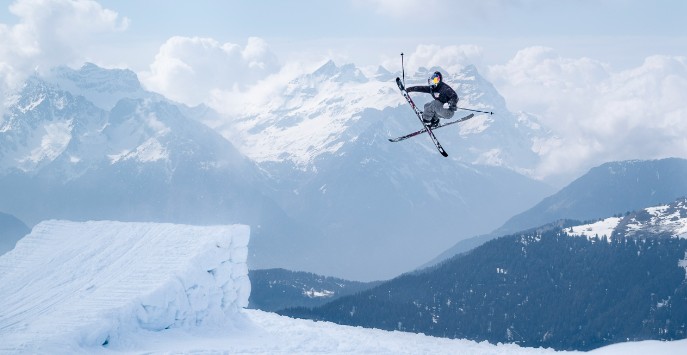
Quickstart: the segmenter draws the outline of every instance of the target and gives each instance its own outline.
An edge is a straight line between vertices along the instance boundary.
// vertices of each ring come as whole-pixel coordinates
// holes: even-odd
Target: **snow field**
[[[247,306],[250,289],[246,262],[249,231],[247,226],[216,226],[208,227],[147,223],[46,221],[39,224],[8,253],[0,259],[0,330],[0,352],[39,352],[59,348],[67,351],[105,345],[112,346],[129,334],[143,330],[156,331],[173,328],[187,328],[206,325],[225,325],[240,317],[239,310]]]
[[[586,237],[590,239],[594,237],[606,237],[610,239],[613,231],[617,226],[621,220],[621,218],[611,217],[594,223],[576,226],[569,228],[565,229],[566,233],[570,236],[575,237]]]
[[[205,327],[193,329],[185,328],[177,328],[154,332],[143,331],[131,336],[128,343],[114,349],[83,349],[88,353],[119,354],[240,354],[283,355],[333,354],[416,355],[420,354],[447,355],[461,354],[470,355],[581,355],[587,353],[575,351],[557,351],[550,349],[521,347],[516,344],[493,344],[460,339],[439,338],[413,333],[337,325],[333,323],[288,318],[272,313],[255,310],[246,309],[241,312],[246,316],[227,327],[210,329]],[[600,355],[682,355],[687,345],[687,339],[669,342],[657,341],[647,341],[616,344],[594,350],[587,354]]]

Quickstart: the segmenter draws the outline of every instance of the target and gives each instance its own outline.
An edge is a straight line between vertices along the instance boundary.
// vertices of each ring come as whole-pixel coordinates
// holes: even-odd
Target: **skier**
[[[414,86],[405,88],[407,92],[422,92],[431,94],[434,99],[426,104],[424,106],[422,117],[425,124],[433,128],[439,124],[441,118],[448,119],[452,118],[457,108],[457,103],[459,99],[455,91],[447,84],[443,80],[442,75],[439,71],[435,71],[428,80],[428,86]],[[443,107],[448,103],[448,108]]]

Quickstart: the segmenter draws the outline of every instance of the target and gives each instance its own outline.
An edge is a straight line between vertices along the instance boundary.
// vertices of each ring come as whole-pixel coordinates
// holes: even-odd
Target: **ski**
[[[428,125],[426,125],[422,119],[422,113],[416,106],[409,95],[405,88],[403,83],[399,77],[397,77],[396,80],[398,86],[402,94],[407,101],[410,105],[416,114],[418,118],[423,125],[425,127],[421,133],[425,131],[428,133],[434,144],[438,150],[444,157],[448,156],[447,152],[445,151],[437,139],[432,130]]]
[[[423,133],[427,131],[426,127],[422,129],[400,137],[394,138],[389,138],[390,143],[391,142],[398,142],[418,135]],[[432,129],[435,130],[446,126],[465,121],[475,116],[473,115],[475,114],[469,114],[468,116],[462,117],[457,120],[444,123],[440,124]]]

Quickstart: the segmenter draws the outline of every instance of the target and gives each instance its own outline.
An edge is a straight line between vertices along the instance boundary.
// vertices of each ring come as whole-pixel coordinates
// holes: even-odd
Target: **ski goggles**
[[[436,75],[433,75],[429,80],[430,84],[437,86],[440,81],[440,77]]]

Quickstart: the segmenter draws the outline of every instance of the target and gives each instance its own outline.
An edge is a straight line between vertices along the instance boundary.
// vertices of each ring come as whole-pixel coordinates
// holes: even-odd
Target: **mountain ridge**
[[[0,190],[7,198],[0,207],[30,224],[49,218],[81,220],[107,219],[195,224],[244,223],[254,227],[250,268],[289,268],[354,280],[385,279],[414,268],[465,236],[494,229],[497,224],[550,193],[553,188],[511,169],[538,155],[529,149],[531,134],[547,130],[529,130],[504,108],[501,118],[476,117],[470,125],[437,133],[453,155],[447,160],[436,153],[426,137],[396,144],[386,141],[391,132],[405,132],[418,126],[396,88],[363,73],[353,65],[338,66],[332,61],[316,74],[311,73],[292,80],[285,89],[285,100],[278,100],[257,115],[227,118],[207,107],[187,107],[141,89],[131,72],[101,68],[88,64],[79,69],[59,68],[46,77],[33,77],[0,123]],[[505,103],[492,88],[473,86],[475,73],[467,73],[463,87],[465,103],[489,105],[489,100]],[[522,159],[498,154],[473,145],[481,134],[485,140],[508,134],[517,143],[500,150],[524,153]],[[222,128],[210,124],[217,120],[229,125],[235,135],[245,135],[236,145],[220,134]],[[274,156],[266,161],[244,155],[246,138],[259,142],[250,152]],[[512,163],[476,163],[466,158],[484,155]],[[429,225],[420,221],[438,211],[449,211],[450,218],[437,218]],[[306,154],[295,160],[294,150]],[[281,133],[281,142],[271,134]]]
[[[489,233],[462,240],[427,263],[423,267],[431,266],[454,255],[466,252],[494,238],[566,219],[579,220],[592,220],[615,214],[621,214],[648,205],[665,203],[687,194],[687,160],[678,158],[666,158],[650,160],[631,160],[605,163],[593,168],[586,174],[578,178],[554,194],[545,198],[529,209],[513,216],[501,226]]]
[[[351,63],[339,66],[330,60],[310,74],[305,74],[290,81],[276,102],[270,104],[269,111],[247,112],[222,123],[215,119],[200,119],[208,125],[217,129],[234,142],[247,155],[258,162],[283,162],[288,160],[306,169],[314,165],[312,146],[317,148],[317,154],[337,154],[343,145],[355,140],[358,134],[339,134],[364,130],[377,121],[368,117],[364,112],[371,110],[381,111],[392,110],[383,121],[385,130],[402,134],[417,128],[416,122],[394,83],[395,74],[378,68],[378,74],[369,78]],[[551,132],[543,127],[534,116],[522,113],[512,114],[508,111],[504,99],[488,81],[482,77],[474,66],[466,66],[461,72],[450,74],[441,67],[421,68],[414,74],[406,78],[409,85],[424,84],[430,72],[440,70],[446,73],[445,80],[455,88],[460,98],[459,105],[496,112],[495,116],[479,115],[457,128],[461,143],[470,145],[468,149],[464,147],[453,150],[456,157],[465,162],[506,167],[524,174],[531,174],[538,159],[534,146],[559,140]],[[419,106],[429,99],[429,95],[418,95],[413,97]],[[307,137],[308,142],[300,145],[294,137]],[[507,147],[503,148],[504,138],[507,138]],[[260,142],[270,142],[268,148]]]
[[[523,232],[491,240],[465,254],[458,255],[428,270],[402,275],[356,295],[346,296],[315,308],[298,307],[279,311],[282,315],[374,328],[415,332],[450,338],[463,338],[479,341],[518,343],[523,346],[551,347],[557,350],[591,350],[609,344],[631,340],[673,340],[686,338],[687,314],[687,199],[681,198],[669,204],[635,211],[622,218],[615,217],[604,222],[608,228],[601,228],[595,223]],[[656,225],[664,226],[656,233]]]

